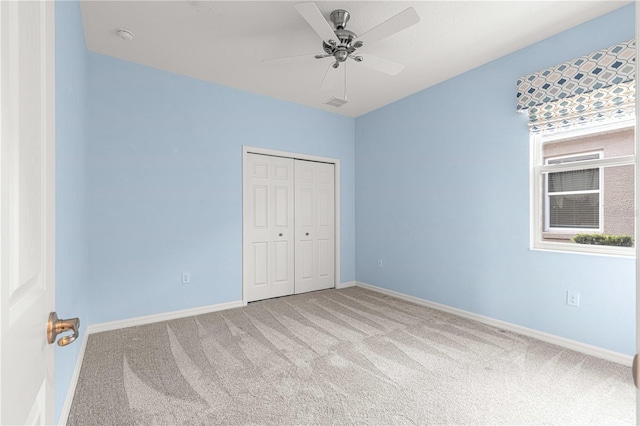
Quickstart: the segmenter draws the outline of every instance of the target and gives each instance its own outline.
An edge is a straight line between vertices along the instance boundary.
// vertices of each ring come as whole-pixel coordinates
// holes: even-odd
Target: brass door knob
[[[63,319],[59,319],[56,312],[51,312],[47,326],[47,339],[50,344],[54,343],[58,335],[72,330],[73,334],[65,336],[58,340],[58,346],[65,346],[75,341],[79,335],[79,329],[80,323],[79,318]]]

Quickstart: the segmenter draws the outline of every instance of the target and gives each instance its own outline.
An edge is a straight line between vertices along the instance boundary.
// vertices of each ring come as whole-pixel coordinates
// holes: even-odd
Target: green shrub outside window
[[[633,247],[633,239],[631,236],[623,235],[595,234],[576,234],[572,239],[573,242],[579,244],[604,245],[608,246],[629,247]]]

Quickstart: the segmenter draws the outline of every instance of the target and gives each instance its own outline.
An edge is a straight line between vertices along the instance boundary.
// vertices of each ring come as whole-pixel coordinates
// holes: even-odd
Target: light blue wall
[[[80,316],[85,325],[241,299],[241,145],[246,145],[339,158],[342,163],[341,200],[341,246],[342,282],[358,280],[623,353],[634,353],[634,262],[630,260],[529,250],[528,135],[524,116],[515,113],[515,81],[519,76],[633,37],[633,9],[632,5],[467,73],[355,120],[86,52],[78,2],[57,2],[56,151],[57,311],[64,316]],[[56,352],[57,410],[59,414],[80,347],[74,345]],[[564,305],[567,288],[581,292],[581,308]],[[184,286],[178,283],[182,271],[192,272],[192,284]],[[384,269],[375,267],[378,257],[384,260]]]
[[[94,53],[89,53],[89,97],[88,194],[90,289],[92,308],[91,321],[97,323],[239,300],[242,296],[242,144],[341,159],[341,282],[355,280],[354,119],[142,66]],[[180,280],[182,271],[191,272],[191,285],[181,285]]]
[[[635,353],[635,268],[633,260],[607,257],[535,251],[529,250],[529,139],[525,116],[515,113],[515,84],[519,76],[634,38],[634,9],[631,5],[519,51],[356,119],[356,278],[360,281],[626,354]],[[576,308],[565,305],[567,289],[581,292],[581,306]],[[383,258],[383,269],[377,269],[376,261]]]
[[[83,27],[78,2],[56,2],[56,198],[56,309],[61,318],[80,316],[81,322],[81,333],[85,331],[89,320],[87,268],[86,195],[85,187],[86,99],[87,52],[85,47]],[[56,419],[60,414],[80,348],[80,344],[76,343],[64,348],[56,347]]]

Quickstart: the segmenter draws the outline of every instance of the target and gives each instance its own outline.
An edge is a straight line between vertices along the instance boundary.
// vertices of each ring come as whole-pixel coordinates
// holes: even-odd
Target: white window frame
[[[635,119],[628,119],[571,129],[564,129],[551,132],[530,133],[530,249],[535,250],[575,253],[621,257],[635,257],[636,243],[634,235],[634,247],[622,247],[579,244],[564,242],[547,241],[543,239],[543,230],[547,229],[545,208],[543,201],[545,194],[546,176],[544,180],[540,177],[551,172],[559,172],[595,168],[629,165],[635,165],[635,155],[595,159],[569,163],[549,165],[545,163],[542,150],[545,143],[586,136],[596,133],[606,133],[631,127],[635,127]],[[600,224],[603,225],[603,199],[601,194],[601,203]],[[587,233],[600,231],[571,229],[571,232]],[[600,190],[602,195],[604,190],[601,171],[600,176]],[[563,233],[558,229],[552,228],[549,232]],[[582,154],[569,154],[570,158]]]
[[[551,227],[550,222],[550,197],[553,195],[565,195],[561,193],[554,193],[550,194],[548,191],[548,179],[549,173],[544,173],[544,186],[542,189],[544,196],[544,225],[543,232],[562,234],[591,233],[601,233],[604,229],[603,221],[604,217],[604,210],[603,206],[604,198],[604,184],[602,167],[599,167],[599,189],[595,190],[570,191],[566,194],[581,194],[598,193],[599,197],[599,215],[598,228],[573,228]],[[544,160],[545,165],[549,165],[549,161],[561,159],[598,155],[598,159],[603,159],[603,150],[595,151],[585,152],[549,157]],[[584,161],[576,161],[576,163],[581,163]],[[595,169],[595,167],[589,169]]]

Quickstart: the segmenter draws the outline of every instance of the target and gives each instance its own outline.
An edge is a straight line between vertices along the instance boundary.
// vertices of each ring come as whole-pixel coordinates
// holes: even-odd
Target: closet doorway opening
[[[340,163],[337,159],[250,147],[243,148],[243,303],[336,287],[340,276]]]

